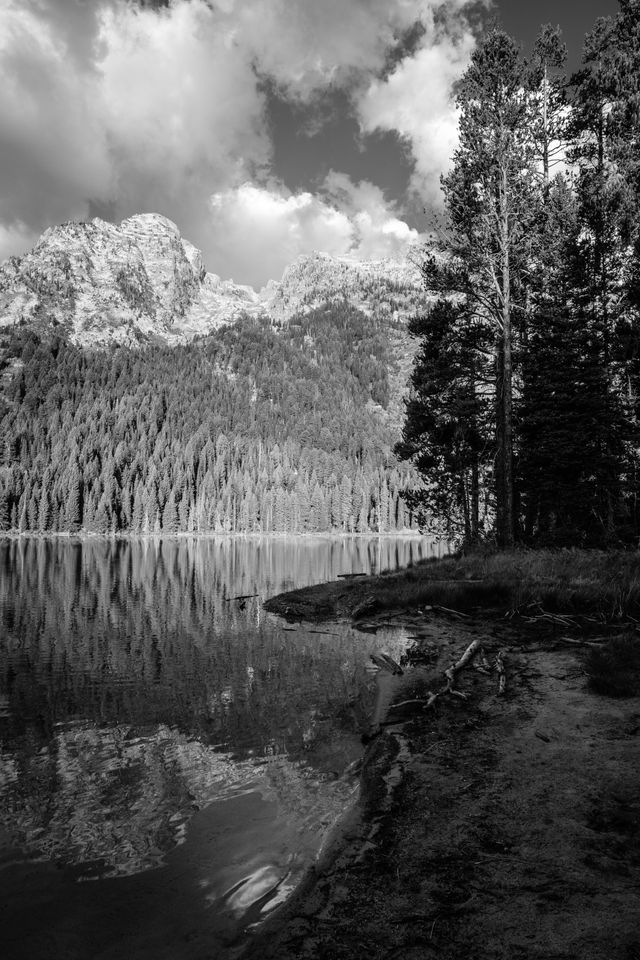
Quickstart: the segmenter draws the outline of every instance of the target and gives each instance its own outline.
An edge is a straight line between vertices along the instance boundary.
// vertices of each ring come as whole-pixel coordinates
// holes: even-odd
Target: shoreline
[[[0,540],[75,540],[82,541],[105,540],[113,541],[120,540],[141,540],[150,541],[191,539],[195,540],[214,539],[236,539],[251,540],[272,539],[276,540],[295,539],[347,540],[358,539],[371,539],[380,540],[389,539],[424,540],[430,542],[437,542],[433,538],[412,530],[377,533],[365,533],[333,531],[313,532],[214,532],[180,532],[172,534],[138,533],[123,532],[105,533],[57,531],[38,532],[30,531],[17,532],[18,531],[0,531]]]
[[[438,957],[442,960],[548,960],[579,956],[584,960],[628,960],[640,952],[640,801],[637,797],[637,749],[640,732],[640,685],[633,695],[612,697],[593,691],[591,654],[615,643],[622,633],[640,639],[630,608],[620,617],[579,617],[576,612],[504,617],[505,608],[468,605],[467,611],[408,604],[380,581],[395,577],[395,591],[402,587],[401,573],[328,583],[270,598],[264,607],[290,621],[346,619],[370,633],[391,622],[416,637],[388,713],[366,746],[357,811],[336,827],[328,850],[289,901],[262,923],[242,956],[250,960],[298,960],[305,957],[341,960]],[[428,710],[428,692],[441,689],[444,672],[477,639],[491,667],[500,653],[506,668],[506,692],[499,695],[497,673],[473,662],[456,676],[456,685],[465,697],[443,696]],[[436,590],[438,566],[451,574],[451,561],[428,562],[432,590]],[[471,580],[458,582],[458,597],[478,598]],[[584,573],[584,556],[574,553],[574,564]],[[369,609],[358,610],[370,598]]]

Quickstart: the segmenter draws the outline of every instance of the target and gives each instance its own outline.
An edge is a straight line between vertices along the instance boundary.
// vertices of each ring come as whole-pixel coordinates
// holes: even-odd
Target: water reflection
[[[287,894],[313,856],[323,833],[349,801],[355,785],[344,772],[359,754],[363,718],[371,715],[375,686],[367,666],[369,652],[383,648],[398,657],[402,640],[396,635],[369,637],[335,625],[322,634],[303,627],[292,631],[262,610],[261,599],[285,588],[328,579],[344,573],[405,565],[427,552],[425,541],[218,541],[27,541],[0,542],[0,863],[24,863],[33,856],[65,868],[64,880],[126,878],[156,867],[158,885],[181,869],[217,917],[254,917]],[[64,905],[82,927],[115,893],[104,894],[91,906],[64,887]],[[0,889],[15,881],[4,869]],[[30,943],[31,957],[38,957],[38,944]],[[258,594],[241,602],[232,598]]]

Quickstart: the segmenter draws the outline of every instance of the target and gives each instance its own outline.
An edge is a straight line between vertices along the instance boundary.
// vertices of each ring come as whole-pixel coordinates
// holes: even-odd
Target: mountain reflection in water
[[[301,624],[294,631],[262,610],[261,601],[276,592],[348,573],[402,566],[428,553],[429,545],[422,540],[224,540],[96,541],[0,541],[0,867],[0,895],[8,906],[10,956],[71,956],[70,929],[81,956],[110,956],[104,925],[127,943],[126,956],[162,956],[162,910],[175,908],[183,881],[190,891],[182,909],[183,920],[223,942],[236,936],[237,919],[254,920],[288,894],[315,855],[324,832],[347,806],[356,786],[347,769],[359,755],[363,719],[370,715],[375,691],[368,653],[383,649],[398,657],[404,644],[399,634],[369,636],[335,624],[320,634]],[[136,945],[140,920],[131,903],[154,913],[155,934]],[[174,944],[167,956],[192,956]]]

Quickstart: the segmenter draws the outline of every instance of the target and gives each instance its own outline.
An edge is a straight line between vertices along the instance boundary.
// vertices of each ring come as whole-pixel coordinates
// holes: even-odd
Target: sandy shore
[[[371,585],[363,579],[323,585],[272,599],[266,607],[291,619],[322,620],[356,616],[365,631],[389,621],[404,627],[416,637],[414,654],[396,683],[392,704],[379,726],[371,730],[363,766],[361,796],[357,811],[338,830],[302,889],[258,930],[244,955],[251,958],[356,960],[437,958],[444,960],[640,960],[640,698],[610,698],[590,692],[583,663],[590,643],[603,639],[576,632],[566,641],[567,630],[556,623],[533,624],[483,615],[463,617],[433,610],[399,609],[367,614]],[[490,665],[503,650],[507,676],[506,693],[499,695],[496,671],[483,672],[481,656],[457,674],[454,685],[467,699],[445,694],[425,710],[430,691],[442,690],[444,670],[477,638]]]

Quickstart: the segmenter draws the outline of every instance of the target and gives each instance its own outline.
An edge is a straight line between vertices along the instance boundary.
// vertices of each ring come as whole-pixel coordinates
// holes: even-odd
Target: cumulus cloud
[[[214,195],[211,199],[211,214],[213,223],[215,272],[259,288],[269,279],[280,277],[286,265],[300,255],[317,251],[366,259],[403,256],[418,237],[417,232],[395,216],[378,187],[366,182],[354,184],[346,175],[331,173],[320,196],[308,192],[288,193],[280,184],[263,187],[249,183]]]
[[[327,83],[342,84],[360,74],[379,70],[384,64],[387,53],[418,20],[430,15],[431,9],[439,4],[436,0],[338,0],[238,0],[225,5],[237,24],[237,38],[253,51],[260,67],[293,95],[305,99]]]
[[[374,80],[359,100],[358,107],[361,123],[364,131],[388,130],[397,132],[410,146],[415,160],[414,189],[426,199],[435,200],[439,194],[439,177],[448,167],[457,142],[457,120],[452,91],[454,82],[460,77],[468,65],[475,41],[470,31],[464,31],[456,36],[442,36],[424,45],[410,58],[404,59],[384,81]]]
[[[35,230],[65,219],[88,217],[92,201],[109,205],[116,218],[147,210],[158,210],[176,220],[196,243],[206,240],[201,230],[208,192],[237,182],[265,165],[271,152],[262,99],[248,53],[238,52],[231,32],[222,28],[204,0],[176,4],[165,11],[141,10],[121,2],[96,4],[92,16],[78,23],[62,15],[70,0],[40,3],[9,0],[0,13],[0,149],[4,158],[0,175],[0,221],[15,235],[18,221]]]
[[[105,104],[105,121],[118,167],[133,175],[136,197],[145,192],[144,180],[151,178],[150,192],[162,190],[169,196],[176,195],[204,172],[211,183],[226,184],[253,168],[264,166],[270,152],[263,111],[264,107],[248,57],[238,51],[231,31],[222,29],[205,3],[194,1],[176,5],[165,14],[149,11],[133,13],[128,6],[105,11],[101,32],[106,52],[100,63],[102,77],[101,90]]]
[[[353,254],[363,259],[398,258],[406,256],[409,248],[418,240],[419,234],[398,216],[394,205],[389,203],[380,187],[367,181],[355,183],[346,175],[332,170],[327,177],[323,186],[323,191],[327,196],[350,220],[353,226]]]
[[[0,149],[3,159],[0,175],[0,219],[7,230],[15,234],[22,222],[21,233],[58,220],[82,215],[85,210],[84,197],[100,195],[108,189],[111,170],[108,159],[105,132],[95,114],[91,101],[78,89],[73,57],[65,63],[67,47],[61,35],[50,29],[50,24],[29,5],[22,7],[10,0],[0,14]]]
[[[223,274],[227,268],[238,276],[278,275],[287,259],[313,248],[362,256],[397,255],[413,234],[375,185],[355,182],[333,172],[316,192],[289,193],[279,182],[272,166],[272,133],[263,81],[268,76],[281,94],[301,104],[311,122],[319,90],[340,88],[352,98],[364,131],[395,130],[411,145],[416,165],[415,185],[429,192],[446,160],[455,128],[450,101],[450,83],[460,72],[473,44],[463,16],[469,0],[243,0],[172,0],[167,7],[144,8],[129,0],[1,0],[0,15],[0,258],[26,249],[46,226],[68,219],[87,219],[94,210],[108,211],[114,221],[138,212],[155,211],[174,219],[186,237],[203,249],[208,267]],[[417,50],[407,55],[402,41],[418,21],[425,32]],[[387,66],[393,54],[397,67],[389,74]]]

